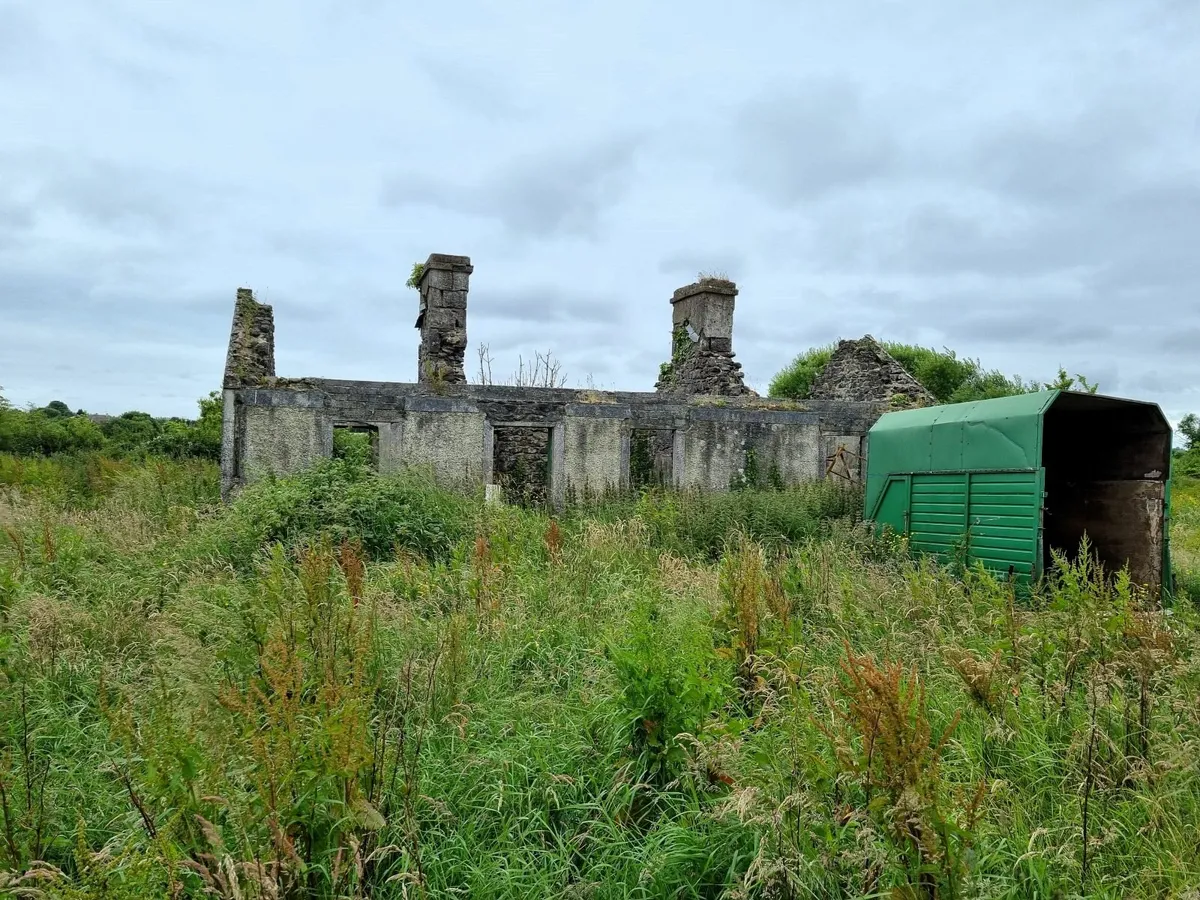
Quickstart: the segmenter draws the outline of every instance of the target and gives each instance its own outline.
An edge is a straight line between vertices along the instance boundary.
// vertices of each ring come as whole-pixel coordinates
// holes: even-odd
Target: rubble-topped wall
[[[734,282],[723,279],[707,278],[676,290],[672,298],[672,344],[670,361],[662,366],[655,391],[666,394],[738,396],[755,394],[744,383],[741,365],[733,359],[732,336],[734,301],[738,292]]]
[[[675,454],[670,465],[671,487],[721,491],[753,482],[784,487],[824,477],[828,442],[841,435],[862,435],[887,409],[887,404],[827,402],[781,403],[753,398],[685,398],[646,392],[617,392],[456,384],[433,391],[427,385],[309,379],[272,379],[270,383],[225,392],[231,434],[230,466],[223,470],[223,495],[229,497],[242,486],[271,474],[281,476],[297,472],[332,452],[332,429],[346,426],[371,427],[380,435],[377,465],[382,473],[413,467],[427,470],[438,482],[475,488],[502,482],[504,474],[520,467],[533,477],[525,485],[554,504],[633,487],[638,480],[630,445],[636,432],[655,430]]]
[[[911,375],[869,334],[860,339],[840,341],[825,368],[813,383],[810,396],[814,400],[865,401],[885,402],[894,406],[931,405],[936,399]]]
[[[250,288],[238,288],[233,319],[227,353],[223,384],[227,388],[258,382],[275,375],[274,340],[274,327],[272,306],[257,302]]]

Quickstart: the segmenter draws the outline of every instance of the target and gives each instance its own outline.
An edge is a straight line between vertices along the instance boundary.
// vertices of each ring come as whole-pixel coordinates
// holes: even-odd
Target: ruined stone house
[[[416,326],[421,331],[415,382],[356,381],[275,375],[273,308],[257,301],[249,289],[238,289],[224,376],[222,487],[225,498],[260,477],[295,473],[332,454],[336,429],[369,434],[372,462],[382,473],[418,466],[443,483],[472,487],[495,485],[509,495],[561,505],[574,498],[658,483],[678,488],[717,491],[752,482],[788,485],[829,476],[859,478],[862,437],[898,394],[918,394],[869,343],[838,351],[813,400],[800,402],[764,400],[747,388],[733,350],[733,317],[737,286],[727,280],[705,279],[674,291],[670,345],[654,392],[620,392],[469,384],[464,371],[471,264],[469,257],[432,254],[422,268]]]

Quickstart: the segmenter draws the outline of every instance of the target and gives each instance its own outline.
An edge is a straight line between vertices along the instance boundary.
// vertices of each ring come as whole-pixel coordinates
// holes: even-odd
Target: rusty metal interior
[[[1052,550],[1076,560],[1085,533],[1091,543],[1093,555],[1110,575],[1128,564],[1131,580],[1157,595],[1163,579],[1163,514],[1170,459],[1170,431],[1156,407],[1086,395],[1063,394],[1045,415],[1043,446],[1046,496],[1044,510],[1043,558],[1048,571],[1054,564]]]

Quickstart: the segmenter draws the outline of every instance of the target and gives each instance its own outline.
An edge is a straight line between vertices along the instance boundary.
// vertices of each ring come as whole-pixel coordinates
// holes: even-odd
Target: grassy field
[[[858,498],[825,484],[796,492],[626,499],[552,518],[440,492],[412,477],[378,480],[344,462],[245,492],[231,508],[217,508],[215,470],[207,464],[0,460],[0,681],[0,894],[72,898],[214,897],[1200,898],[1200,671],[1196,601],[1183,597],[1164,611],[1076,566],[1032,597],[1017,597],[980,573],[946,571],[874,541],[852,521]],[[1182,586],[1200,598],[1200,488],[1178,485],[1172,537]]]

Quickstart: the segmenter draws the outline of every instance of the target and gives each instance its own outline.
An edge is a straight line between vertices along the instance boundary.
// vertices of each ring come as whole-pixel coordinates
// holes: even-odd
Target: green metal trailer
[[[1171,574],[1169,544],[1171,427],[1156,404],[1084,393],[1053,390],[972,402],[898,411],[884,414],[868,433],[865,515],[881,531],[886,528],[908,536],[911,549],[948,558],[954,553],[1025,585],[1041,577],[1055,549],[1074,557],[1086,533],[1097,557],[1111,571],[1127,565],[1132,579],[1156,594],[1169,592]]]

